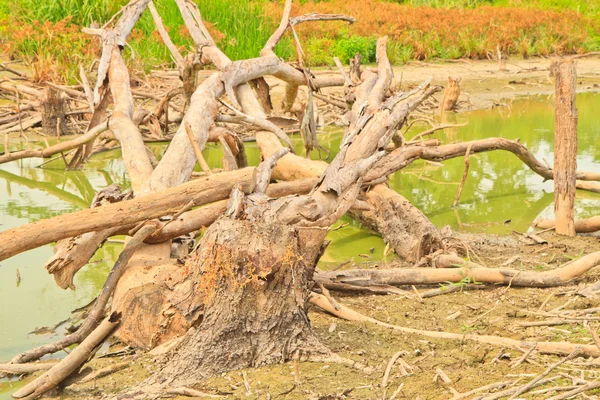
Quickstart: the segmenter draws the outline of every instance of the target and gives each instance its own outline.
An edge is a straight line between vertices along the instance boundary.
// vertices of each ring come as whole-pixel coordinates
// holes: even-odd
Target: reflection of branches
[[[4,179],[8,182],[17,184],[28,188],[41,190],[56,197],[61,200],[71,204],[80,208],[86,208],[89,206],[89,202],[67,191],[57,188],[51,183],[22,177],[0,169],[0,178]],[[48,216],[43,217],[47,218]]]

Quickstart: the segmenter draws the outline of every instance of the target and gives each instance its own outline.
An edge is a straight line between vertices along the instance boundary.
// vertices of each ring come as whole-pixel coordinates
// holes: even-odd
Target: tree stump
[[[60,136],[67,133],[66,114],[66,104],[65,99],[60,91],[52,87],[48,87],[44,89],[42,101],[42,123],[43,133],[48,136]]]
[[[320,228],[302,228],[245,220],[222,218],[214,223],[206,232],[200,245],[188,264],[191,285],[174,289],[181,300],[173,304],[183,315],[203,314],[197,327],[189,330],[176,352],[156,378],[160,383],[168,382],[175,385],[191,382],[226,371],[288,361],[299,351],[303,354],[329,354],[328,350],[320,344],[311,327],[307,312],[308,299],[312,285],[315,266],[324,249],[323,242],[328,230]]]
[[[578,118],[576,106],[576,69],[573,59],[567,59],[554,62],[551,71],[555,78],[555,142],[554,165],[553,171],[554,179],[555,212],[556,218],[556,232],[561,235],[576,236],[574,218],[574,204],[576,191],[577,145],[577,124]]]
[[[461,78],[455,79],[448,77],[448,85],[445,90],[443,99],[441,105],[441,112],[447,111],[451,111],[455,108],[459,98],[461,91],[460,86]]]

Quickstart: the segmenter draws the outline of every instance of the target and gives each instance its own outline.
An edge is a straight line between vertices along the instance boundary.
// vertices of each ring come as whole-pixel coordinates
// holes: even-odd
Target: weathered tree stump
[[[222,218],[213,224],[206,232],[199,247],[186,266],[189,270],[190,276],[187,282],[195,282],[194,286],[187,284],[175,289],[181,301],[174,305],[180,312],[201,321],[196,329],[191,329],[174,355],[156,378],[161,383],[181,384],[230,370],[288,361],[299,351],[303,353],[329,353],[312,332],[307,313],[308,299],[312,285],[315,266],[324,249],[323,242],[328,230],[321,228],[299,228],[285,225],[227,218]]]
[[[447,111],[451,111],[455,108],[459,98],[461,91],[460,86],[461,78],[454,79],[450,77],[448,79],[448,85],[445,90],[443,99],[440,107],[442,112]]]
[[[52,87],[48,87],[44,89],[42,100],[42,123],[43,133],[48,136],[55,136],[59,137],[67,132],[66,115],[66,102],[60,91]]]

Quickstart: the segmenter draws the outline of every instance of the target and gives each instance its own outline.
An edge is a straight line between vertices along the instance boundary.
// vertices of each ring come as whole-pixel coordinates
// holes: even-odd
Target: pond
[[[514,230],[526,231],[535,218],[553,216],[553,185],[551,181],[546,182],[510,153],[498,151],[473,155],[468,178],[458,208],[452,206],[464,169],[464,162],[462,157],[437,165],[419,161],[390,177],[391,185],[420,209],[439,227],[447,225],[461,232],[509,234]],[[71,311],[88,303],[97,295],[122,246],[119,241],[107,243],[75,277],[76,291],[65,291],[58,288],[42,266],[52,253],[52,245],[29,251],[0,263],[0,361],[6,361],[19,352],[55,340],[63,333],[37,335],[29,333],[37,328],[54,325],[70,316]],[[114,182],[127,189],[129,185],[119,150],[96,155],[88,162],[84,171],[64,171],[61,159],[38,168],[42,161],[29,159],[0,166],[0,229],[5,230],[34,221],[88,207],[96,191]],[[553,103],[547,96],[514,100],[510,106],[449,116],[458,123],[469,122],[466,126],[448,129],[437,134],[444,143],[494,137],[519,140],[540,160],[553,161]],[[385,246],[381,238],[349,219],[345,218],[334,226],[345,225],[329,234],[331,243],[321,261],[321,268],[327,268],[349,259],[359,262],[381,260]],[[579,122],[579,144],[578,169],[582,171],[600,171],[600,114],[596,114],[600,101],[600,94],[586,93],[578,96]],[[597,215],[600,208],[600,194],[578,191],[576,203],[576,218],[584,218]],[[338,148],[341,137],[339,130],[319,135],[322,146],[334,150]],[[222,154],[218,147],[210,144],[204,152],[210,165],[220,166]],[[254,166],[258,161],[258,152],[255,143],[246,143],[249,161]],[[0,382],[0,399],[6,398],[14,389],[8,381]],[[154,145],[153,149],[159,156],[164,150],[164,145]],[[302,143],[296,138],[297,151],[302,154]],[[23,145],[13,143],[11,151]],[[22,281],[17,283],[17,269]]]

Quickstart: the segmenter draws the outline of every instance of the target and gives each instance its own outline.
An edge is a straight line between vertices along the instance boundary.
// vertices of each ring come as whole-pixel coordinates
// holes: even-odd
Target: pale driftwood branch
[[[471,262],[467,262],[455,256],[447,255],[442,255],[438,257],[439,266],[444,268],[431,269],[427,268],[406,268],[379,270],[351,270],[324,272],[315,275],[315,280],[322,283],[327,287],[327,283],[347,283],[357,286],[368,286],[372,284],[401,286],[408,285],[421,285],[438,284],[448,282],[456,283],[468,278],[475,282],[510,285],[514,287],[548,287],[564,285],[600,264],[600,252],[595,252],[555,269],[543,272],[527,271],[506,268],[487,268]]]
[[[553,172],[533,156],[529,150],[518,142],[500,138],[490,138],[472,141],[433,147],[419,146],[408,146],[397,149],[388,154],[369,171],[365,178],[367,182],[376,180],[403,168],[418,159],[440,162],[452,158],[463,156],[470,145],[472,154],[497,150],[502,150],[512,152],[531,169],[546,180],[553,179]],[[583,189],[600,193],[600,183],[583,181],[596,178],[596,173],[577,172],[577,187]]]
[[[102,53],[98,70],[98,77],[94,92],[94,104],[99,104],[101,99],[100,89],[104,86],[105,79],[107,78],[109,69],[111,62],[113,51],[119,47],[125,47],[126,43],[126,39],[148,4],[150,0],[132,0],[123,8],[121,17],[112,30],[102,30],[84,28],[82,32],[100,36],[103,42]]]
[[[600,350],[594,345],[586,345],[567,342],[531,342],[512,339],[498,336],[456,333],[423,330],[399,326],[385,323],[357,312],[345,306],[340,304],[341,310],[336,310],[326,298],[322,295],[314,293],[308,300],[314,305],[337,317],[351,321],[371,323],[398,332],[413,334],[432,338],[465,341],[470,341],[498,346],[509,347],[520,351],[524,347],[528,347],[535,345],[537,350],[543,354],[548,354],[569,355],[578,348],[580,354],[595,357],[600,356]]]
[[[198,144],[195,140],[193,132],[191,126],[186,121],[184,127],[193,150],[197,160],[199,164],[203,171],[208,173],[208,175],[212,173],[208,164],[204,158],[202,152],[202,150]]]
[[[120,314],[114,314],[107,318],[94,330],[90,333],[82,343],[78,346],[65,358],[41,376],[28,384],[14,393],[12,397],[19,398],[35,399],[58,385],[87,360],[91,351],[107,337],[118,324],[121,316]]]
[[[136,194],[141,195],[148,182],[153,170],[143,139],[138,127],[133,123],[132,119],[134,112],[134,103],[131,91],[129,74],[119,48],[115,46],[113,50],[108,72],[110,89],[114,102],[114,111],[109,123],[109,128],[121,144],[122,154],[133,189]]]
[[[47,148],[38,150],[27,150],[17,151],[7,154],[6,153],[0,156],[0,164],[26,158],[47,158],[59,153],[68,151],[76,148],[95,139],[100,134],[108,129],[108,121],[105,121],[90,130],[84,134],[72,140],[61,142]]]
[[[163,41],[171,53],[175,62],[180,70],[183,68],[184,62],[183,57],[177,48],[172,41],[157,10],[152,0],[148,3],[148,8],[150,11],[156,26],[157,30],[161,36]]]
[[[106,306],[115,289],[118,282],[127,267],[129,261],[135,252],[142,244],[146,238],[156,231],[158,225],[154,224],[148,224],[139,229],[125,247],[119,256],[91,310],[79,329],[74,333],[57,342],[41,346],[18,355],[13,358],[9,363],[18,364],[34,360],[63,349],[73,344],[83,342],[88,337],[97,326],[105,312]]]
[[[39,371],[43,371],[51,369],[57,363],[51,362],[53,363],[41,363],[19,364],[0,364],[0,372],[8,374],[17,375],[33,373]]]
[[[587,219],[575,220],[575,229],[577,233],[591,233],[595,232],[600,231],[600,216],[595,216]],[[556,221],[548,219],[538,219],[531,225],[540,229],[553,229],[556,225]]]
[[[289,136],[273,123],[263,118],[247,115],[222,101],[220,102],[235,113],[237,117],[249,124],[254,125],[260,128],[270,132],[274,134],[287,145],[291,152],[294,153],[294,148],[290,138],[288,137]],[[227,121],[226,116],[222,116],[221,121]]]
[[[282,149],[269,156],[270,157],[259,164],[255,171],[255,193],[265,194],[270,182],[272,172],[276,165],[279,160],[280,159],[289,152],[289,149]]]

